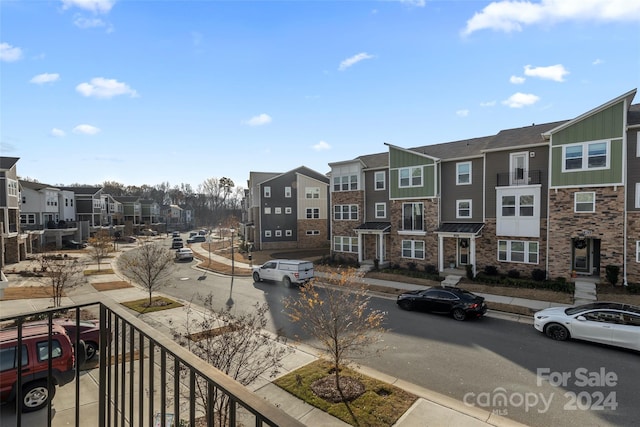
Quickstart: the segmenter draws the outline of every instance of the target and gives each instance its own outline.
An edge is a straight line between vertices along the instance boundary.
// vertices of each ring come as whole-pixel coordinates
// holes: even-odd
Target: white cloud
[[[91,125],[86,124],[82,124],[75,127],[74,126],[73,132],[77,134],[94,135],[102,131],[98,128]]]
[[[75,7],[81,9],[95,13],[108,13],[114,5],[115,1],[113,0],[61,0],[63,5],[63,9],[70,9]]]
[[[634,22],[640,21],[640,0],[544,0],[534,3],[528,0],[504,0],[490,3],[480,12],[475,13],[473,17],[468,20],[462,34],[468,35],[476,31],[487,29],[506,32],[521,31],[524,26],[540,23],[547,24],[568,21],[593,22],[617,22],[621,21]]]
[[[563,82],[565,74],[566,75],[570,73],[566,70],[563,65],[559,64],[545,67],[533,67],[527,64],[524,68],[524,74],[531,77],[536,77],[547,80],[551,80],[559,82]]]
[[[74,18],[74,25],[79,28],[83,29],[104,27],[108,25],[101,19],[93,17],[91,18],[87,18],[79,15]]]
[[[467,109],[464,109],[456,111],[456,115],[460,117],[467,117],[469,115],[470,111]]]
[[[363,60],[370,59],[374,58],[375,57],[364,52],[355,55],[342,61],[339,66],[338,70],[343,71],[359,62]]]
[[[420,7],[424,7],[426,2],[426,0],[399,0],[401,3],[406,4],[413,6]]]
[[[510,79],[510,83],[515,84],[522,84],[524,83],[526,79],[524,77],[516,76],[511,76]]]
[[[57,128],[53,128],[50,132],[50,135],[54,137],[62,137],[66,136],[66,133],[62,130]]]
[[[319,141],[318,143],[312,146],[313,150],[317,151],[321,151],[330,150],[331,148],[330,144],[324,141]]]
[[[259,126],[271,123],[272,119],[268,114],[263,113],[253,117],[244,123],[250,126]]]
[[[491,100],[493,101],[481,102],[480,105],[482,107],[491,107],[495,106],[497,102],[495,100]]]
[[[604,61],[598,58],[599,59],[594,60],[592,63],[592,65],[599,65],[604,63]]]
[[[22,59],[22,51],[19,47],[15,47],[5,42],[0,43],[0,60],[7,62],[13,62]]]
[[[49,83],[52,82],[59,80],[60,75],[57,73],[44,73],[34,76],[30,81],[30,83],[39,84]]]
[[[501,102],[511,108],[523,108],[521,107],[532,105],[539,101],[540,98],[537,96],[532,94],[528,94],[517,92],[509,97],[507,100]]]
[[[90,83],[82,83],[77,86],[76,89],[79,93],[86,97],[109,98],[120,95],[128,95],[131,97],[139,97],[136,91],[132,89],[126,84],[113,79],[107,79],[100,77],[96,78],[93,78]]]

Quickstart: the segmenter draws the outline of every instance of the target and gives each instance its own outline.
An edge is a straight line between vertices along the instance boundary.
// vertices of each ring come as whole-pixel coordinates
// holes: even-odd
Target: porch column
[[[438,270],[439,272],[443,272],[444,268],[444,253],[443,242],[444,238],[442,234],[438,234]]]
[[[476,259],[475,240],[475,236],[471,236],[470,239],[470,243],[469,247],[470,251],[470,260],[472,267],[472,271],[473,277],[475,277],[477,268],[476,263]]]
[[[362,237],[362,233],[355,233],[357,234],[358,242],[358,262],[361,263],[363,262],[363,253],[362,255],[363,250],[362,243],[363,245]]]
[[[384,234],[379,232],[378,237],[378,246],[377,244],[378,249],[378,253],[379,265],[383,263],[384,261],[384,248],[383,244],[384,238]]]

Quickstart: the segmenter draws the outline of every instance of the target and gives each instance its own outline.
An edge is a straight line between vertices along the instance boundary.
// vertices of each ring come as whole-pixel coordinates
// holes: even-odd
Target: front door
[[[469,264],[469,249],[470,239],[466,238],[458,238],[458,265],[465,266]]]
[[[579,273],[584,273],[591,274],[591,265],[592,261],[591,254],[591,239],[581,238],[576,238],[572,240],[573,266],[573,270]]]

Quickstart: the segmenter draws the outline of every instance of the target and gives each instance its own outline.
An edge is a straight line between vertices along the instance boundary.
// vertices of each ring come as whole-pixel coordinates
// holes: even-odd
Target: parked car
[[[172,237],[180,237],[180,233],[177,231],[173,231],[172,233]]]
[[[205,236],[207,234],[207,230],[201,229],[203,230],[199,230],[198,232],[198,236],[199,235]]]
[[[56,324],[52,325],[51,334],[49,334],[49,326],[40,324],[22,326],[22,374],[21,395],[16,397],[18,376],[17,361],[18,327],[11,327],[0,330],[0,402],[13,401],[19,397],[22,412],[29,412],[38,410],[45,407],[54,397],[57,386],[62,386],[72,381],[75,377],[74,361],[77,353],[78,365],[83,364],[85,355],[84,342],[80,342],[81,349],[74,354],[72,342],[64,328]],[[49,368],[49,359],[51,359],[51,376],[48,387]],[[49,350],[49,338],[52,344]]]
[[[150,229],[145,229],[141,231],[141,234],[147,236],[157,236],[158,234],[158,232],[154,230]]]
[[[192,231],[189,233],[189,237],[194,237],[192,236],[198,235],[198,232],[194,231]]]
[[[184,243],[182,239],[183,238],[173,238],[171,249],[179,249],[184,247]]]
[[[640,307],[631,305],[613,302],[596,302],[572,307],[553,307],[542,310],[534,314],[534,326],[538,331],[542,332],[552,339],[562,341],[572,338],[631,349],[640,352]]]
[[[314,278],[314,267],[312,262],[303,260],[295,260],[281,259],[273,260],[267,262],[261,266],[254,268],[252,276],[255,282],[266,280],[278,282],[282,282],[287,288],[294,284],[301,285]]]
[[[75,240],[63,240],[62,243],[63,248],[70,249],[82,249],[87,247],[87,243],[79,242]]]
[[[137,242],[137,238],[133,236],[122,236],[118,238],[117,237],[116,242],[125,243],[133,243]]]
[[[451,315],[454,319],[460,321],[465,320],[469,317],[480,318],[487,312],[487,306],[482,297],[460,288],[454,287],[441,287],[421,290],[408,291],[398,295],[396,302],[400,308],[407,310],[418,310]]]
[[[190,236],[187,240],[187,243],[206,242],[206,236],[197,234],[199,235]]]
[[[53,324],[63,327],[67,333],[72,343],[75,342],[76,336],[76,330],[79,330],[80,339],[84,342],[86,359],[87,362],[94,359],[99,349],[100,335],[100,325],[98,320],[81,320],[77,323],[75,319],[63,318],[55,318],[51,320]],[[42,320],[40,321],[29,322],[25,324],[31,326],[38,325],[48,325],[48,320]]]
[[[194,260],[194,256],[193,251],[189,248],[181,248],[176,251],[176,255],[175,256],[177,261],[185,260],[190,261]]]

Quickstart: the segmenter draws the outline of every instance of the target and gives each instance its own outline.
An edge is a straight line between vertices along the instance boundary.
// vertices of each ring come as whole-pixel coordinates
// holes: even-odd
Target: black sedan
[[[397,296],[397,303],[400,308],[407,310],[419,310],[437,313],[443,313],[451,315],[456,320],[462,321],[470,317],[480,318],[487,312],[487,307],[483,297],[474,294],[463,289],[452,287],[443,287],[439,288],[430,288],[422,290],[408,291]]]

